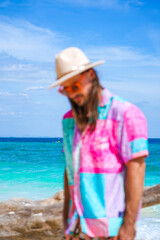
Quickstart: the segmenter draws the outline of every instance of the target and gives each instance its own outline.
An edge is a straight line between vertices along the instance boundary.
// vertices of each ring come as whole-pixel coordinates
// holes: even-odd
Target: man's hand
[[[119,231],[117,238],[114,240],[134,240],[136,232],[135,227],[134,225],[130,225],[130,224],[123,223],[120,228]]]
[[[119,231],[118,236],[107,238],[108,240],[134,240],[136,232],[135,227],[132,225],[128,225],[130,224],[123,223],[120,228]],[[105,240],[106,238],[102,237],[98,238],[101,240]]]

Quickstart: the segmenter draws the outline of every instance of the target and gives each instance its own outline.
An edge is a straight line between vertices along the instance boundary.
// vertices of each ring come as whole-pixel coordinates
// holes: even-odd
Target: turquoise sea
[[[51,197],[55,193],[63,188],[63,177],[65,164],[64,161],[64,157],[62,151],[63,139],[59,138],[0,138],[0,201],[9,200],[7,199],[20,197],[35,200],[43,199]],[[137,227],[137,240],[149,240],[153,239],[160,240],[160,206],[159,205],[148,208],[142,210],[140,220]],[[146,167],[145,186],[151,186],[160,183],[160,139],[149,139],[149,147],[150,155],[146,160]]]

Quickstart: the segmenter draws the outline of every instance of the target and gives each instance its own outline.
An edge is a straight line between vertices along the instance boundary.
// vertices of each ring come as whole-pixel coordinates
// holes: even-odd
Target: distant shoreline
[[[51,137],[53,138],[49,137],[0,137],[0,142],[56,142],[60,141],[58,142],[63,142],[63,138],[61,137]]]
[[[63,142],[63,138],[61,137],[0,137],[0,142],[56,142],[60,141],[58,142]],[[148,138],[149,143],[155,144],[154,143],[160,144],[160,138]]]

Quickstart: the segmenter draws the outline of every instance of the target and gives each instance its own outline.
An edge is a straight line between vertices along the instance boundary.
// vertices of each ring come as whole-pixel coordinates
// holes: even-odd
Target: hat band
[[[86,67],[90,64],[92,63],[90,62],[84,65],[79,66],[81,67],[77,66],[73,66],[72,69],[72,70],[60,75],[57,79],[58,80],[66,75],[71,73],[75,71],[81,71],[85,70]]]

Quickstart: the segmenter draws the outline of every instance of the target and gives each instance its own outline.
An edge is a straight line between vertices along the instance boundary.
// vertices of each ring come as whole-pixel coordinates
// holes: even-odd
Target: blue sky
[[[93,61],[105,59],[106,63],[96,68],[103,86],[107,87],[111,91],[117,94],[135,104],[142,110],[146,117],[148,122],[148,131],[149,137],[160,137],[160,66],[160,1],[138,0],[84,0],[17,0],[0,0],[0,127],[0,136],[6,137],[11,136],[23,137],[24,136],[35,137],[44,136],[53,137],[62,136],[61,123],[63,114],[69,109],[69,104],[66,98],[57,93],[57,89],[49,90],[45,89],[56,79],[54,60],[55,54],[67,47],[74,46],[80,47],[88,56]]]

